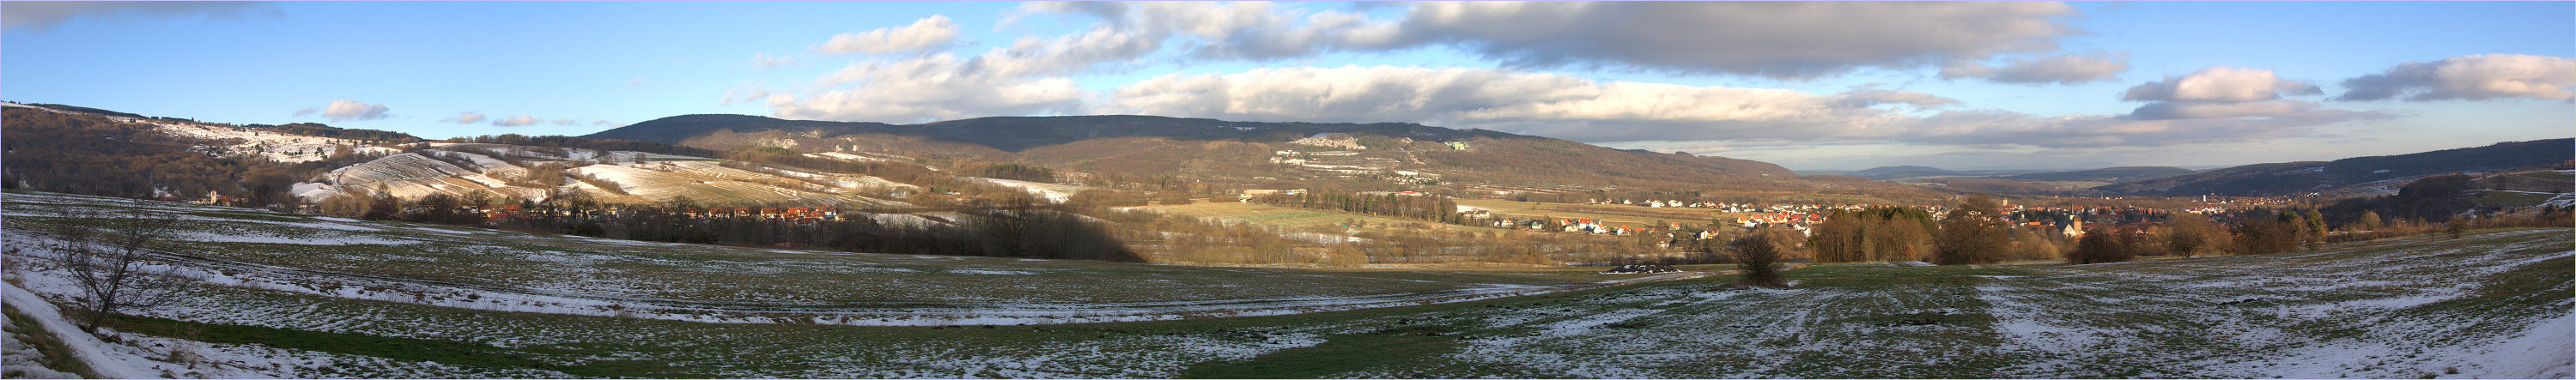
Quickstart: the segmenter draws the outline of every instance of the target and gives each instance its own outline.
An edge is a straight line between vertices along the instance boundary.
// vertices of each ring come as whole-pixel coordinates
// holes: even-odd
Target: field
[[[1264,270],[818,252],[614,242],[393,223],[356,222],[165,204],[148,207],[185,214],[196,258],[173,265],[204,276],[187,300],[120,319],[115,344],[68,332],[46,298],[61,299],[70,286],[42,266],[44,210],[53,205],[121,206],[121,200],[11,192],[6,199],[12,264],[6,296],[17,320],[37,319],[74,349],[93,348],[93,370],[105,375],[211,377],[1499,377],[1606,378],[2371,377],[2563,378],[2574,374],[2576,244],[2564,229],[2487,230],[2459,240],[2414,238],[2347,244],[2316,252],[2162,260],[2114,264],[1934,267],[1831,263],[1788,272],[1793,289],[1750,290],[1729,286],[1730,276],[1637,277],[1559,270],[1459,272]]]
[[[1625,205],[1601,205],[1525,202],[1488,199],[1460,199],[1456,202],[1463,207],[1470,207],[1518,217],[1537,217],[1544,216],[1562,219],[1573,219],[1588,218],[1600,220],[1606,226],[1644,227],[1658,221],[1705,225],[1714,219],[1730,219],[1750,214],[1740,213],[1729,213],[1703,208],[1653,208]],[[1568,210],[1562,207],[1578,207],[1623,210],[1634,209],[1638,213],[1599,213]],[[1696,218],[1685,218],[1678,215],[1669,217],[1649,216],[1645,213],[1663,214],[1672,213],[1692,215]]]
[[[1338,213],[1238,202],[1227,200],[1220,200],[1173,206],[1147,206],[1136,209],[1200,217],[1241,221],[1293,231],[1319,227],[1336,228],[1354,220],[1374,226],[1423,224],[1453,230],[1481,232],[1498,230],[1491,228],[1466,226],[1353,214]]]

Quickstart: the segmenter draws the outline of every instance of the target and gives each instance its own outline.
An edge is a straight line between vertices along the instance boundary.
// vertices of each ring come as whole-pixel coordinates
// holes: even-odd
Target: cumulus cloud
[[[1191,37],[1189,53],[1193,57],[1260,60],[1301,57],[1333,51],[1382,51],[1434,46],[1456,47],[1515,68],[1560,67],[1603,67],[1690,73],[1742,74],[1779,78],[1807,78],[1841,73],[1863,67],[1913,67],[1928,63],[1982,59],[1998,53],[2056,51],[2055,39],[2082,32],[2061,21],[2077,12],[2063,3],[2021,2],[1960,3],[1908,2],[1445,2],[1415,4],[1399,19],[1383,20],[1352,12],[1326,11],[1309,14],[1272,8],[1268,3],[1149,2],[1137,3],[1082,2],[1078,3],[1033,3],[1022,7],[1023,12],[1078,14],[1100,18],[1105,26],[1158,40],[1167,36]]]
[[[19,29],[43,32],[68,21],[83,18],[103,20],[114,19],[139,20],[167,19],[191,17],[225,18],[248,17],[278,17],[283,13],[270,4],[252,2],[142,1],[38,2],[12,2],[0,3],[0,24],[9,29]]]
[[[563,126],[567,126],[574,125],[579,121],[576,119],[556,119],[552,121],[552,125]]]
[[[388,117],[389,108],[380,104],[371,104],[350,100],[336,100],[329,105],[321,109],[320,113],[333,122],[338,122],[352,120],[376,120]],[[309,112],[298,111],[298,116],[310,115]]]
[[[2098,81],[2117,80],[2116,74],[2128,70],[2128,54],[2118,52],[2091,51],[2080,54],[2053,55],[2009,58],[2004,61],[2002,66],[1990,66],[1973,61],[1957,61],[1944,66],[1939,73],[1940,77],[1949,79],[1974,78],[2000,83],[2029,84],[2045,84],[2049,83],[2070,84]]]
[[[1054,111],[1072,111],[1079,107],[1083,92],[1069,79],[1061,76],[1033,77],[1034,71],[1043,69],[1010,59],[990,56],[960,59],[948,53],[890,62],[854,63],[816,82],[823,90],[809,96],[771,92],[764,100],[776,116],[792,118],[907,122],[1003,115],[1023,115]]]
[[[1198,58],[1262,60],[1306,56],[1323,52],[1348,50],[1367,51],[1406,47],[1420,41],[1403,39],[1396,21],[1371,19],[1362,14],[1337,11],[1326,11],[1309,14],[1287,9],[1274,8],[1270,2],[1033,2],[1022,5],[1022,12],[1080,14],[1098,18],[1105,28],[1157,41],[1176,36],[1191,38],[1187,54]]]
[[[1598,82],[1564,75],[1489,69],[1383,67],[1269,68],[1230,74],[1168,75],[1140,81],[1114,90],[1107,104],[1094,111],[1261,121],[1415,122],[1452,127],[1472,127],[1598,143],[1649,141],[1823,141],[1976,145],[2024,145],[2050,147],[2153,146],[2215,141],[2243,141],[2301,135],[2317,125],[2388,117],[2378,113],[2323,110],[2308,102],[2173,103],[2130,115],[2081,115],[2049,117],[1989,110],[1951,110],[1920,116],[1890,106],[1910,107],[1917,111],[1961,106],[1957,100],[1916,92],[1865,88],[1837,94],[1811,94],[1787,90],[1624,82]]]
[[[527,115],[520,115],[507,118],[497,119],[492,122],[492,125],[506,127],[512,127],[532,125],[540,123],[543,119]]]
[[[1268,121],[1398,121],[1515,131],[1587,141],[1621,141],[1663,139],[1809,138],[1839,135],[1885,123],[1899,115],[1872,105],[1899,104],[1927,107],[1956,104],[1954,100],[1918,93],[1889,90],[1866,90],[1834,95],[1814,95],[1789,90],[1691,86],[1628,82],[1603,83],[1564,75],[1467,68],[1371,67],[1348,66],[1337,68],[1276,68],[1221,75],[1169,75],[1147,79],[1114,90],[1107,112]]]
[[[2520,98],[2554,100],[2567,100],[2576,97],[2569,89],[2576,86],[2576,60],[2564,57],[2506,54],[2482,54],[2449,58],[2438,61],[2402,63],[2381,73],[2347,79],[2340,84],[2348,90],[2335,100],[2370,101],[2401,98],[2406,101],[2462,100],[2484,100],[2502,98]]]
[[[474,124],[486,119],[486,115],[468,111],[460,114],[461,115],[441,119],[440,122],[450,122],[460,124]]]
[[[944,53],[855,62],[816,80],[802,90],[775,90],[759,87],[730,89],[723,102],[761,100],[771,107],[773,116],[829,120],[906,122],[1002,115],[1022,115],[1047,112],[1066,112],[1081,109],[1084,93],[1066,76],[1090,71],[1099,66],[1128,64],[1161,48],[1161,36],[1100,25],[1081,33],[1052,37],[1024,37],[981,54],[967,57]]]
[[[1455,44],[1514,67],[1621,66],[1689,73],[1729,73],[1781,78],[1801,78],[1835,74],[1861,67],[1906,67],[1962,59],[1980,59],[1996,53],[2052,51],[2057,38],[2081,32],[2061,20],[2077,13],[2067,4],[2044,2],[1461,2],[1420,4],[1405,16],[1402,27],[1408,38]]]
[[[2213,67],[2178,78],[2170,77],[2132,87],[2122,94],[2122,99],[2132,101],[2190,101],[2243,102],[2275,100],[2285,95],[2320,95],[2323,91],[2311,84],[2277,78],[2271,69],[2249,69],[2229,67]]]
[[[813,46],[811,50],[824,54],[851,54],[856,53],[879,54],[921,51],[948,44],[959,35],[956,25],[944,15],[934,15],[900,28],[882,28],[865,32],[840,34],[821,44]]]

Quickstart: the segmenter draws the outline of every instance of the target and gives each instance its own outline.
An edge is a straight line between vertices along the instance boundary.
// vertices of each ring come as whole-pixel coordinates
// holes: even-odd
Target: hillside
[[[2576,139],[2550,139],[2516,142],[2502,142],[2486,146],[2443,150],[2401,155],[2360,157],[2323,162],[2310,161],[2246,165],[2185,175],[2099,186],[2095,190],[2124,195],[2176,195],[2272,196],[2328,191],[2350,186],[2389,182],[2432,175],[2459,172],[2490,173],[2522,168],[2542,168],[2565,162],[2576,155]]]
[[[909,125],[788,120],[744,115],[684,115],[648,121],[586,136],[662,142],[716,150],[779,147],[801,152],[873,152],[934,159],[955,158],[1037,164],[1061,170],[1108,173],[1147,178],[1170,176],[1241,186],[1281,186],[1396,187],[1450,183],[1467,192],[1575,192],[1631,187],[1761,190],[1803,190],[1817,188],[1777,165],[1747,160],[1612,149],[1569,141],[1480,130],[1463,130],[1404,123],[1276,123],[1148,116],[989,117]]]
[[[2488,230],[2457,239],[2409,238],[2330,246],[2322,251],[2084,265],[1911,266],[1882,263],[1824,264],[1788,271],[1790,289],[1743,289],[1703,267],[1678,275],[1642,276],[1547,268],[1427,271],[1208,268],[1075,261],[875,254],[616,241],[36,193],[12,193],[5,197],[13,281],[0,286],[18,331],[61,337],[64,342],[35,350],[65,350],[107,377],[152,377],[164,370],[213,378],[507,378],[542,377],[748,378],[1262,378],[2566,378],[2576,368],[2570,238],[2562,229]],[[49,259],[48,211],[59,206],[187,215],[171,250],[154,256],[190,278],[190,296],[119,319],[106,340],[75,332],[54,302],[79,291]]]
[[[807,206],[912,206],[894,199],[922,191],[920,187],[865,175],[749,164],[707,158],[623,151],[505,145],[440,143],[431,148],[414,150],[332,170],[294,186],[293,193],[315,203],[349,193],[388,194],[412,200],[438,193],[465,198],[480,196],[506,200],[542,200],[566,190],[579,190],[597,201],[619,203],[653,203],[685,198],[705,204],[744,205],[761,204]]]

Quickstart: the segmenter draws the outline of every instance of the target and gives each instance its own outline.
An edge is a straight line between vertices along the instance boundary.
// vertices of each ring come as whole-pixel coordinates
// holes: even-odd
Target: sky
[[[210,122],[276,124],[304,122],[405,132],[428,138],[498,134],[581,135],[668,116],[715,113],[902,124],[992,116],[1135,114],[1247,121],[1405,122],[1552,137],[1612,147],[1754,159],[1807,171],[1902,165],[1968,169],[2073,169],[2118,166],[2219,166],[2398,154],[2576,135],[2576,2],[1474,2],[1470,3],[1046,2],[11,2],[0,3],[0,101],[73,105]]]

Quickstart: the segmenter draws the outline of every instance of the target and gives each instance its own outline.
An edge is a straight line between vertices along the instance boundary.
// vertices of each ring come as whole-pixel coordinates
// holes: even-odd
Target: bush
[[[1765,234],[1754,234],[1728,243],[1728,249],[1734,251],[1736,258],[1743,272],[1737,284],[1749,287],[1786,288],[1785,281],[1781,273],[1782,268],[1778,263],[1782,256],[1779,247]]]

